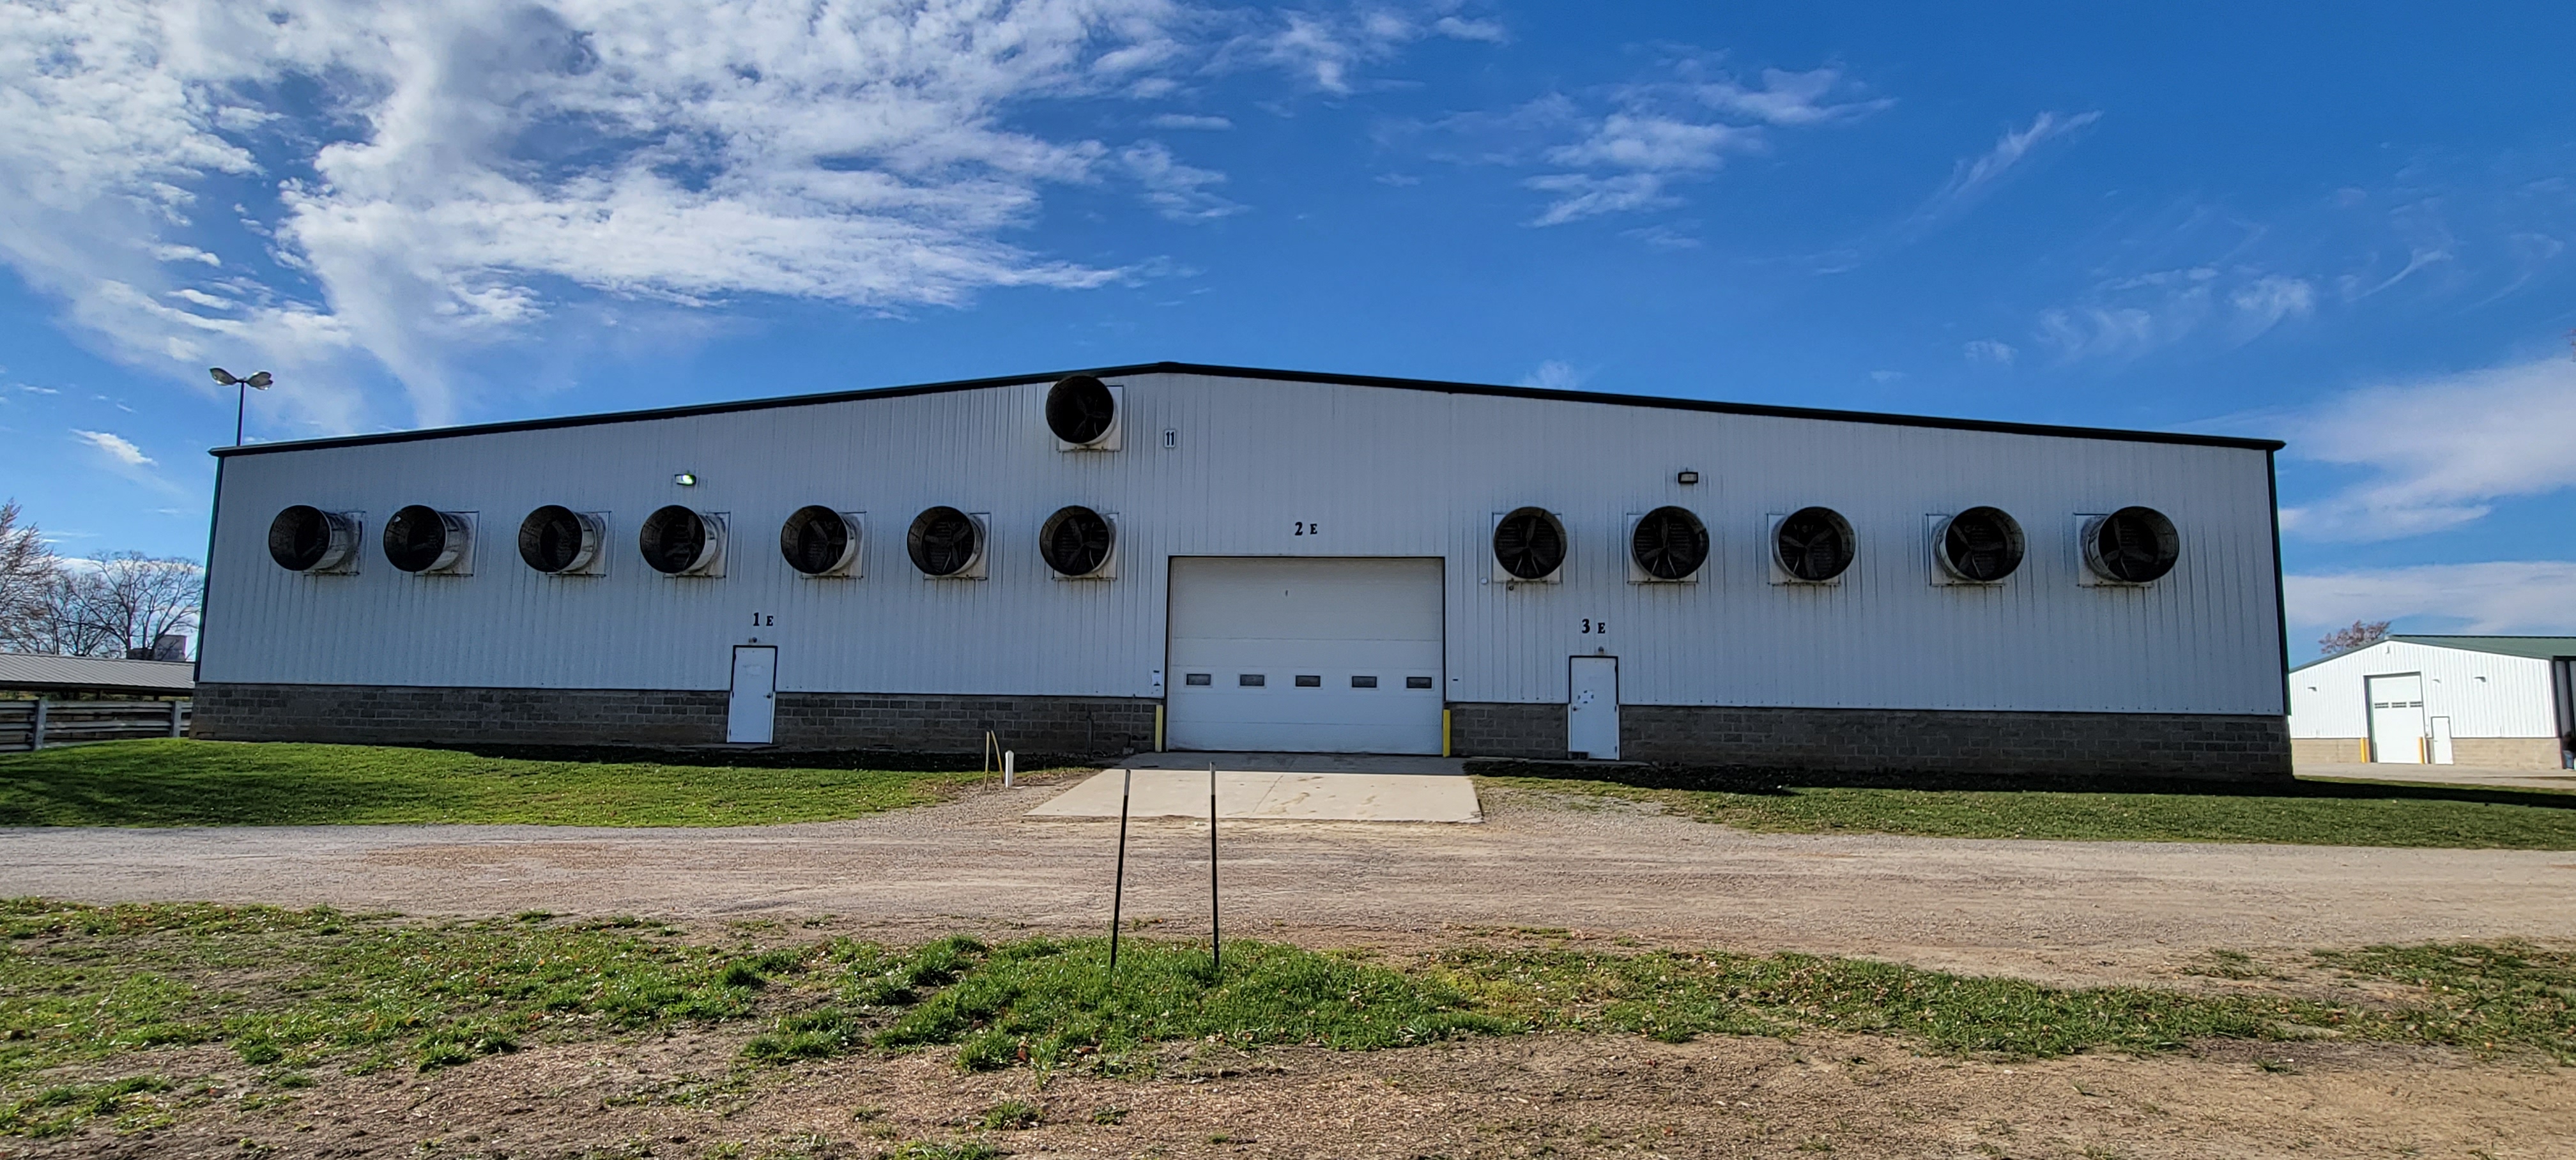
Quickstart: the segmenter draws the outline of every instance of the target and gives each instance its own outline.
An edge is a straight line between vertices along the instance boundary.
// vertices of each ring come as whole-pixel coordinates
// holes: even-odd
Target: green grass
[[[1892,1036],[1930,1053],[2013,1059],[2104,1049],[2149,1053],[2203,1040],[2338,1037],[2538,1055],[2576,1065],[2576,953],[2515,943],[2425,945],[2316,952],[2318,969],[2372,984],[2383,997],[2331,984],[2213,994],[2127,987],[2071,989],[1828,957],[1469,946],[1397,961],[1254,942],[1231,943],[1222,975],[1195,944],[1128,940],[1112,985],[1103,939],[1034,939],[992,944],[961,936],[901,949],[834,937],[786,945],[710,944],[634,919],[575,922],[530,917],[426,924],[392,916],[186,904],[91,906],[23,899],[0,903],[0,1134],[56,1135],[99,1121],[127,1130],[151,1127],[218,1100],[283,1103],[328,1074],[448,1069],[530,1046],[725,1025],[750,1031],[738,1080],[759,1068],[852,1053],[939,1051],[962,1070],[1079,1068],[1109,1075],[1143,1075],[1200,1046],[1302,1045],[1367,1050],[1543,1030],[1644,1035],[1673,1042],[1703,1035],[1791,1036],[1813,1029]],[[1014,1130],[1046,1119],[1038,1105],[1005,1101],[976,1118],[985,1130]]]
[[[1698,789],[1517,776],[1484,780],[1544,792],[1598,795],[1660,804],[1679,816],[1760,832],[1901,834],[1939,837],[2308,844],[2366,846],[2576,850],[2576,794],[2550,791],[2305,780],[2288,785],[2169,784],[2148,790],[2077,791],[1982,788],[1926,789],[1831,785]]]
[[[755,1015],[770,975],[795,970],[805,953],[826,954],[833,943],[782,952],[694,945],[668,930],[625,918],[565,925],[516,919],[429,925],[331,911],[179,904],[87,906],[20,899],[0,906],[0,1132],[43,1135],[102,1113],[96,1102],[42,1079],[55,1068],[111,1066],[156,1048],[220,1044],[277,1090],[305,1086],[307,1069],[326,1064],[357,1073],[392,1068],[434,1070],[548,1039],[595,1037],[685,1021],[713,1022]],[[114,1099],[147,1089],[112,1090],[148,1076],[130,1076],[108,1084]]]
[[[980,774],[513,759],[446,750],[299,744],[148,740],[85,745],[0,757],[0,825],[95,826],[264,825],[435,823],[633,826],[726,826],[833,820],[928,803]]]

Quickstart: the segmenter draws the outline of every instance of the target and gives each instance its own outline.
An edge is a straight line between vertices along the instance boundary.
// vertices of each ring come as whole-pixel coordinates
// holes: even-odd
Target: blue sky
[[[1171,359],[2024,420],[2278,436],[2294,638],[2365,615],[2419,631],[2576,631],[2576,80],[2566,6],[2163,6],[2106,13],[2081,6],[1352,4],[1226,9],[1158,0],[917,0],[910,4],[510,3],[0,4],[0,483],[66,552],[201,553],[213,445],[229,440],[232,402],[202,368],[273,369],[282,385],[252,401],[251,435],[270,439]]]

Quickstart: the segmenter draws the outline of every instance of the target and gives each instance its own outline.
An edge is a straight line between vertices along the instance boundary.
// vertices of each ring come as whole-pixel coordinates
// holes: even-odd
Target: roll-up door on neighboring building
[[[1171,749],[1437,754],[1441,746],[1443,631],[1442,560],[1435,558],[1178,558],[1171,560],[1166,743]]]
[[[2426,713],[2423,698],[2423,677],[2419,674],[2366,676],[2365,683],[2370,706],[2369,723],[2372,761],[2383,763],[2421,764],[2425,762]]]

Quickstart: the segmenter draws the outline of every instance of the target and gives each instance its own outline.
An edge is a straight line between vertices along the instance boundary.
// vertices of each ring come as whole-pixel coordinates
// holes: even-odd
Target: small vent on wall
[[[1775,517],[1771,539],[1776,583],[1836,583],[1857,557],[1854,530],[1838,512],[1819,506],[1804,508],[1784,516]]]
[[[2081,518],[2080,543],[2087,572],[2100,583],[2111,585],[2143,585],[2155,582],[2169,573],[2179,559],[2179,535],[2174,523],[2160,512],[2144,506],[2129,506],[2105,515]]]
[[[1935,582],[1955,584],[1995,584],[2015,573],[2025,556],[2026,540],[2020,524],[2000,508],[1979,505],[1946,517],[1933,517],[1932,552],[1936,569]]]
[[[1055,383],[1048,392],[1044,408],[1046,422],[1058,441],[1060,451],[1118,451],[1122,427],[1121,389],[1090,375],[1073,375]]]
[[[607,513],[580,513],[560,505],[549,505],[533,510],[522,522],[518,538],[519,553],[528,567],[541,573],[560,576],[596,576],[604,573],[608,555],[603,549],[607,536]]]
[[[1510,583],[1558,582],[1567,553],[1567,537],[1561,521],[1548,510],[1534,506],[1519,508],[1495,518],[1491,543],[1498,579]]]
[[[844,513],[822,505],[810,505],[794,511],[782,525],[780,541],[782,555],[795,571],[810,577],[854,577],[860,574],[863,537],[859,513]]]
[[[425,505],[410,505],[396,511],[383,527],[382,546],[388,562],[403,572],[422,575],[470,575],[472,570],[472,515],[467,513],[441,511]]]
[[[1059,579],[1113,579],[1116,542],[1115,518],[1081,506],[1068,506],[1058,510],[1045,521],[1040,531],[1040,555]]]
[[[639,549],[646,563],[656,571],[674,577],[722,577],[726,526],[721,513],[703,512],[677,504],[660,508],[647,517],[639,533]]]
[[[984,521],[955,507],[939,506],[920,512],[907,534],[907,552],[917,569],[926,577],[936,579],[980,579],[985,578],[987,531]]]
[[[1632,583],[1695,582],[1711,552],[1711,538],[1703,522],[1686,508],[1665,506],[1632,518],[1628,540],[1629,578]]]
[[[273,561],[280,567],[293,572],[322,575],[343,575],[357,573],[362,533],[362,512],[328,512],[310,505],[294,505],[281,510],[273,520],[267,542]]]

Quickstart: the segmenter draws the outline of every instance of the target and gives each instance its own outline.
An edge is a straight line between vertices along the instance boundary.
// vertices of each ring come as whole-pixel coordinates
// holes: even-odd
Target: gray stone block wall
[[[721,742],[724,738],[727,693],[717,691],[595,690],[201,683],[196,688],[192,735],[205,739],[405,744],[582,745],[684,746]]]
[[[1557,704],[1489,703],[1457,703],[1450,705],[1451,752],[1461,756],[1525,758],[1547,760],[1565,760],[1567,728],[1566,706]]]
[[[1028,759],[1037,755],[1078,758],[1118,756],[1152,749],[1156,700],[1116,698],[814,693],[779,693],[775,736],[780,749],[859,749],[930,753],[977,753],[984,747],[986,730],[994,731],[1001,746]]]
[[[1622,760],[1681,766],[1832,772],[2285,778],[2291,773],[2291,747],[2283,717],[2243,715],[1996,712],[1627,705],[1621,707]],[[1461,755],[1558,759],[1567,757],[1562,705],[1459,704],[1452,707],[1453,750]]]
[[[728,695],[722,691],[503,689],[203,683],[197,687],[193,735],[209,739],[441,745],[526,745],[674,747],[722,744],[725,738]],[[1109,757],[1151,748],[1155,701],[1122,698],[780,693],[776,708],[776,749],[885,751],[927,754],[972,754],[980,751],[987,728],[1025,758]]]

